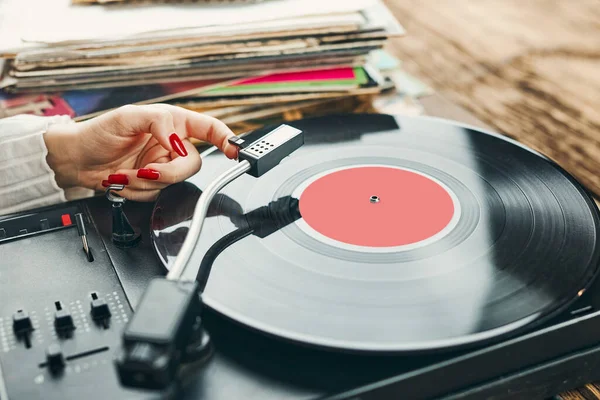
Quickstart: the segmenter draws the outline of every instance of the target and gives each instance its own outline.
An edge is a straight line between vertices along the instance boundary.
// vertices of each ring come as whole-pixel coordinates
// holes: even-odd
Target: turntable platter
[[[372,352],[402,352],[447,349],[502,337],[546,320],[576,299],[598,270],[598,211],[584,189],[566,172],[546,158],[507,138],[438,119],[376,115],[343,115],[290,122],[305,133],[305,145],[260,179],[245,175],[226,186],[214,200],[191,262],[213,266],[203,298],[206,305],[227,317],[268,334],[306,344],[349,351]],[[193,209],[202,189],[235,162],[214,151],[204,154],[202,170],[187,183],[171,186],[162,192],[152,217],[152,236],[155,249],[168,270],[185,238]],[[268,128],[251,133],[254,138],[266,133]]]

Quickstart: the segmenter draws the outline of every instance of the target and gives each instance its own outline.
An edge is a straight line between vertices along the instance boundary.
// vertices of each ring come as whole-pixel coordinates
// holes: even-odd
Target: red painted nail
[[[174,151],[178,153],[180,156],[184,157],[188,154],[181,140],[176,133],[174,133],[170,135],[169,139],[172,147],[173,147]]]
[[[121,174],[113,174],[108,176],[108,181],[112,184],[121,184],[126,185],[129,183],[127,175]]]
[[[152,180],[156,180],[160,178],[160,173],[157,171],[150,169],[139,169],[137,173],[137,177],[140,178]]]
[[[103,180],[102,182],[102,186],[105,187],[107,187],[111,185],[111,183],[107,180]]]

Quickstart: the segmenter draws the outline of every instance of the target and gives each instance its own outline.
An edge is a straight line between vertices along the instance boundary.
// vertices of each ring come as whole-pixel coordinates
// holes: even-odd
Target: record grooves
[[[352,352],[393,353],[453,349],[502,338],[547,320],[573,302],[596,274],[598,267],[598,210],[582,187],[552,161],[506,138],[439,119],[398,117],[383,115],[343,115],[290,122],[305,133],[305,146],[259,180],[246,175],[227,186],[214,200],[192,261],[213,266],[203,298],[208,307],[238,322],[267,334],[309,345]],[[162,192],[152,217],[152,237],[155,250],[168,269],[184,239],[192,211],[201,189],[234,162],[212,150],[203,154],[203,169],[190,182],[170,187]],[[267,128],[250,133],[249,139],[263,135]]]

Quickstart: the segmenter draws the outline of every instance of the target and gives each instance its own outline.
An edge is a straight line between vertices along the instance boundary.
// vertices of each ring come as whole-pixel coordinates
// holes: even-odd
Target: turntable
[[[0,398],[90,398],[324,399],[545,398],[600,378],[600,323],[598,285],[598,211],[590,195],[574,178],[549,159],[505,137],[441,119],[355,113],[289,122],[289,128],[303,133],[303,144],[266,173],[243,174],[220,188],[207,206],[206,215],[181,279],[197,282],[201,292],[203,338],[202,358],[185,369],[174,386],[125,381],[122,374],[123,332],[131,332],[144,318],[144,336],[166,332],[179,311],[159,296],[148,304],[148,284],[174,272],[189,240],[195,208],[217,178],[238,164],[211,148],[202,153],[203,170],[186,182],[166,188],[154,204],[137,204],[99,197],[6,217],[0,220],[0,250],[4,261],[0,271]],[[265,153],[278,144],[267,139],[276,127],[265,127],[242,136],[242,141]],[[135,360],[151,357],[150,347],[138,347]],[[84,237],[91,254],[81,250]]]

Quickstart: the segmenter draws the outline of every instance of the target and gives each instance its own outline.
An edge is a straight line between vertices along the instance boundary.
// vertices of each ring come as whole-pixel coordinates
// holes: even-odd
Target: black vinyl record
[[[454,348],[502,337],[548,319],[580,296],[598,271],[598,210],[588,194],[569,174],[545,157],[505,137],[439,119],[369,114],[322,117],[288,123],[305,133],[305,145],[260,179],[245,175],[225,187],[213,200],[191,263],[212,270],[202,298],[208,307],[249,327],[285,339],[321,347],[360,352],[408,352]],[[193,210],[202,189],[234,163],[216,150],[204,153],[202,170],[188,182],[168,187],[160,196],[151,220],[154,247],[167,269],[172,265],[187,232]],[[263,136],[269,128],[250,133],[249,140]]]

